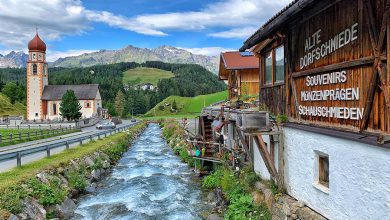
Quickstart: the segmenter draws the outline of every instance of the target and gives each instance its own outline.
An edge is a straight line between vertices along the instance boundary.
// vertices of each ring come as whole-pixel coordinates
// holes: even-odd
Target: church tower
[[[37,33],[33,39],[29,42],[28,47],[29,51],[29,55],[27,63],[27,85],[26,83],[27,91],[27,120],[38,120],[43,119],[46,114],[47,108],[46,103],[41,100],[43,90],[46,85],[48,85],[48,66],[46,62],[45,51],[46,53],[46,44],[42,41]]]

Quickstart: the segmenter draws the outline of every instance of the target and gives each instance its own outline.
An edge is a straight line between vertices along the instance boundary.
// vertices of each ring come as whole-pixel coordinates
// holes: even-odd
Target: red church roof
[[[46,45],[40,38],[38,34],[36,34],[34,38],[28,43],[28,47],[29,51],[40,51],[45,52],[46,50]]]
[[[235,52],[225,52],[221,53],[221,60],[223,63],[226,69],[230,70],[239,69],[254,69],[259,68],[259,58],[253,55],[243,55],[239,52],[237,51],[233,51]]]

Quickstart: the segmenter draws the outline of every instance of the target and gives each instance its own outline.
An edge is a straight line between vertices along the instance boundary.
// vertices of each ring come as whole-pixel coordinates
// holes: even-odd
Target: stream
[[[201,213],[210,208],[205,202],[206,197],[201,191],[201,181],[193,173],[187,164],[181,162],[179,157],[175,155],[165,141],[161,136],[162,129],[156,124],[150,124],[132,146],[129,151],[125,153],[110,175],[100,182],[104,185],[97,189],[96,193],[84,196],[79,199],[75,215],[75,219],[165,219],[202,219]]]

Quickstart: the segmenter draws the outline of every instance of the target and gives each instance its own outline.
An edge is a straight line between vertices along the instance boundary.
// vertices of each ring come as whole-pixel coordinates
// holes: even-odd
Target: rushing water
[[[161,136],[161,130],[159,126],[155,124],[150,124],[140,137],[124,155],[115,168],[110,176],[103,180],[103,187],[99,188],[94,195],[88,195],[80,199],[75,213],[77,219],[178,219],[201,219],[200,213],[207,208],[203,200],[204,196],[201,195],[200,184],[187,165],[181,162],[179,158],[175,156],[165,141]]]

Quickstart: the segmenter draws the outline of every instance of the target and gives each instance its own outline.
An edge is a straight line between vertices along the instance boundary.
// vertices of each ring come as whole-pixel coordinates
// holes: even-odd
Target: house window
[[[57,115],[57,105],[55,102],[52,106],[53,110],[53,115]]]
[[[33,67],[33,75],[36,75],[37,73],[37,64],[33,64],[32,69]]]
[[[284,64],[284,48],[285,47],[281,46],[275,49],[275,82],[283,82],[284,80],[284,71],[285,73]]]
[[[272,82],[273,68],[272,63],[273,65],[272,52],[270,52],[266,55],[265,64],[265,73],[264,80],[265,78],[264,83],[267,84],[271,84]]]
[[[284,64],[284,47],[282,44],[281,46],[274,48],[265,54],[264,59],[264,63],[263,67],[264,73],[264,77],[263,84],[272,85],[275,83],[280,83],[284,82],[285,67]]]
[[[85,102],[84,108],[85,107],[86,108],[90,108],[91,106],[90,102]]]
[[[329,188],[329,157],[324,155],[318,155],[318,180],[319,184],[320,184],[328,188]]]

